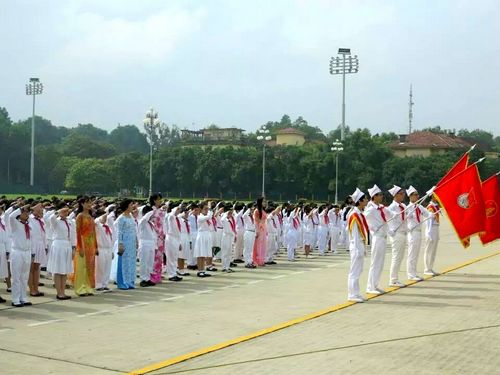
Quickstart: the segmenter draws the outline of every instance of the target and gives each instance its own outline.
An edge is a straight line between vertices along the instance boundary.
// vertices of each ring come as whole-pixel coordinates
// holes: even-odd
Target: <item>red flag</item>
[[[440,185],[433,191],[441,205],[446,211],[451,222],[463,246],[467,247],[469,243],[468,237],[485,231],[485,208],[482,193],[481,183],[476,163],[475,163]]]
[[[500,188],[497,175],[493,175],[482,183],[482,192],[484,201],[486,218],[485,225],[485,233],[480,235],[481,242],[485,245],[500,238]]]
[[[468,150],[455,164],[442,178],[437,184],[436,186],[439,186],[443,184],[450,179],[467,168],[469,159],[469,152]]]

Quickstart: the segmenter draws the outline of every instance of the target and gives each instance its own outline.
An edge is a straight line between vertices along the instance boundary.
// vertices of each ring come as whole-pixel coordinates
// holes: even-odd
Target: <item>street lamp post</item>
[[[345,75],[350,74],[357,73],[359,69],[359,63],[357,55],[351,56],[350,53],[350,49],[344,48],[339,48],[338,53],[341,57],[331,57],[330,62],[330,74],[334,75],[338,74],[342,74],[343,81],[342,96],[342,116],[341,137],[341,141],[345,141]]]
[[[270,140],[271,140],[271,136],[269,134],[269,129],[267,129],[265,125],[256,131],[258,135],[256,139],[263,142],[263,149],[262,170],[262,197],[265,197],[265,156],[266,142]]]
[[[332,144],[331,150],[335,153],[336,172],[335,177],[335,202],[337,205],[338,201],[338,161],[339,153],[343,151],[343,145],[337,138]]]
[[[43,85],[38,78],[30,78],[29,82],[26,86],[26,95],[31,95],[33,99],[32,115],[31,128],[31,147],[30,170],[30,186],[34,186],[34,155],[35,133],[35,99],[36,95],[42,94],[43,90]]]
[[[146,113],[146,117],[143,122],[147,131],[150,146],[149,181],[149,196],[153,195],[152,194],[152,169],[153,147],[153,140],[155,133],[155,131],[160,122],[158,118],[158,112],[152,108]]]

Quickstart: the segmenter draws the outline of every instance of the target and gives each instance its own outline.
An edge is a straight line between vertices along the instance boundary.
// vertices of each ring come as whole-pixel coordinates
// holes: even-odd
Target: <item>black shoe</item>
[[[148,287],[150,286],[148,282],[149,281],[142,280],[140,283],[140,287]]]
[[[171,281],[178,282],[183,280],[182,277],[176,276],[172,277],[171,277],[167,280]]]
[[[190,276],[190,273],[186,272],[181,272],[177,271],[177,275],[180,276]]]
[[[230,267],[237,267],[238,265],[234,262],[230,262]]]
[[[11,288],[7,288],[6,291],[7,293],[11,293]]]
[[[38,284],[39,287],[44,286],[45,286],[45,284],[40,282]]]
[[[239,259],[235,259],[234,262],[235,263],[244,263],[244,260]]]
[[[230,268],[229,269],[228,268],[226,272],[229,273],[234,273],[235,271]]]
[[[41,267],[40,270],[43,271],[47,271],[47,268],[45,267]]]
[[[104,291],[104,290],[103,286],[102,288],[96,288],[96,291],[100,292]]]
[[[22,303],[13,303],[13,302],[10,304],[14,307],[22,307],[25,305]]]
[[[207,271],[215,272],[217,271],[217,267],[216,269],[213,265],[206,268]]]
[[[0,298],[0,303],[4,303],[7,301],[1,297]]]
[[[199,277],[203,278],[207,277],[211,277],[211,275],[206,273],[203,270],[202,272],[198,272],[197,275]]]
[[[155,283],[150,280],[147,282],[149,285],[150,286],[154,286],[157,284]]]
[[[196,270],[199,268],[195,265],[191,266],[187,266],[186,268],[190,270]]]
[[[257,267],[253,264],[247,264],[246,266],[245,264],[245,268],[253,269]]]
[[[71,296],[67,296],[67,295],[62,297],[56,296],[57,301],[58,300],[68,300],[72,298]]]
[[[103,290],[106,291],[110,291],[110,288],[106,287],[104,287]]]
[[[32,303],[28,301],[26,302],[22,302],[22,305],[25,306],[32,306]]]
[[[44,293],[42,292],[37,292],[39,293],[31,294],[30,292],[30,296],[33,297],[40,297],[44,296]]]
[[[268,261],[270,262],[265,262],[266,265],[274,265],[278,264],[274,261]]]

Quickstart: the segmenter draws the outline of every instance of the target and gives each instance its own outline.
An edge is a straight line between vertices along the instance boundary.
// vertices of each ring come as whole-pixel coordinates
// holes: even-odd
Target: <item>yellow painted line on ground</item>
[[[210,353],[250,340],[299,324],[346,308],[358,304],[354,302],[345,302],[289,321],[278,324],[268,328],[264,329],[211,346],[178,356],[129,372],[128,375],[140,375],[145,374],[167,367]],[[471,260],[448,268],[442,271],[440,275],[445,274],[489,258],[500,255],[500,251],[477,258]],[[386,294],[391,293],[402,288],[396,287],[391,287],[386,289]],[[419,283],[416,281],[409,281],[406,286],[410,286]],[[366,298],[371,299],[379,297],[382,295],[371,295]],[[428,276],[423,279],[427,280],[437,276]]]

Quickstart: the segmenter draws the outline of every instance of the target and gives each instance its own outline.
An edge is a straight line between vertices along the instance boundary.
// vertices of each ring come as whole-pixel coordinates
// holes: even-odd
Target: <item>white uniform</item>
[[[140,219],[138,224],[139,238],[139,250],[140,272],[140,277],[141,281],[150,281],[151,275],[154,269],[154,260],[158,237],[153,224],[151,221],[155,211],[149,211]]]
[[[19,208],[11,213],[9,217],[11,240],[10,262],[12,278],[12,303],[16,304],[28,302],[26,291],[28,284],[29,275],[31,263],[31,255],[33,254],[31,246],[31,227],[29,222],[22,224],[17,218],[21,213],[21,209]]]
[[[267,247],[266,262],[272,262],[278,251],[278,240],[279,222],[277,217],[274,213],[270,213],[267,217],[267,228],[268,232],[267,241]]]
[[[245,228],[244,221],[242,217],[245,211],[245,209],[243,209],[235,215],[236,229],[237,230],[236,241],[234,247],[234,258],[240,261],[243,257],[244,239]]]
[[[427,206],[427,209],[432,216],[426,223],[426,239],[424,253],[425,273],[434,273],[434,265],[436,254],[437,247],[439,242],[439,223],[440,215],[438,211],[440,206],[432,202]]]
[[[10,247],[9,241],[10,243],[9,235],[7,231],[7,227],[4,221],[3,214],[0,218],[0,279],[5,279],[8,275],[8,267],[6,253],[9,251]]]
[[[320,255],[324,255],[327,249],[329,233],[329,220],[328,213],[325,208],[318,216],[318,221],[317,238],[318,248]]]
[[[314,247],[314,234],[315,228],[313,222],[312,215],[309,215],[304,217],[302,222],[303,244],[305,246],[309,246]]]
[[[245,229],[244,238],[244,245],[243,254],[244,260],[246,265],[250,265],[253,264],[253,250],[255,239],[255,226],[253,218],[251,214],[251,210],[247,209],[242,217],[244,222]]]
[[[195,214],[190,213],[188,217],[188,221],[190,230],[190,233],[189,238],[191,251],[190,252],[190,256],[187,260],[187,264],[190,266],[195,266],[197,262],[195,257],[194,256],[194,246],[196,241],[198,230],[197,216],[193,215]]]
[[[181,245],[181,236],[180,238],[181,224],[180,220],[177,216],[177,208],[175,208],[165,216],[164,225],[164,231],[166,234],[165,242],[166,254],[167,261],[166,262],[166,272],[168,277],[171,278],[177,276],[177,267],[178,257]]]
[[[428,215],[428,211],[419,204],[415,205],[411,203],[408,206],[407,215],[408,245],[407,272],[408,279],[417,278],[417,267],[419,254],[421,246],[421,230],[422,222]]]
[[[388,206],[388,210],[390,211],[393,218],[389,223],[389,237],[392,249],[392,256],[390,274],[390,283],[395,283],[399,281],[399,276],[398,276],[401,264],[404,257],[406,245],[407,245],[407,237],[406,212],[403,212],[406,207],[403,203],[398,203],[394,201]]]
[[[331,251],[335,254],[338,252],[338,247],[342,226],[342,222],[340,213],[336,213],[333,207],[328,213],[329,220],[330,242]]]
[[[390,211],[382,205],[377,206],[373,201],[370,201],[365,208],[364,213],[370,231],[371,239],[371,262],[368,276],[367,289],[368,293],[379,290],[379,284],[384,264],[387,241],[387,234],[388,226],[387,222],[392,216]]]
[[[43,218],[37,218],[33,215],[30,215],[30,225],[32,229],[31,234],[31,241],[32,251],[35,255],[33,262],[45,266],[47,262],[47,251],[46,228],[46,224]]]
[[[96,228],[96,237],[99,255],[95,259],[95,275],[96,289],[106,288],[109,282],[113,255],[113,234],[111,228],[107,223],[103,224],[101,222],[101,216],[95,220]]]
[[[351,262],[348,277],[348,299],[359,298],[361,297],[359,283],[359,279],[363,269],[364,258],[366,251],[366,246],[365,241],[367,241],[368,235],[368,228],[365,227],[363,219],[363,214],[356,206],[349,212],[348,219],[348,223],[352,215],[356,215],[359,219],[349,227],[349,247]]]
[[[184,213],[178,216],[181,223],[180,239],[181,245],[181,249],[179,253],[178,258],[188,261],[193,259],[193,254],[190,237],[191,235],[191,230],[190,225],[188,219],[183,217]]]
[[[76,245],[76,231],[75,226],[69,219],[63,220],[54,213],[49,218],[50,225],[52,229],[53,237],[52,247],[49,256],[47,266],[47,271],[53,274],[67,275],[73,272],[72,247]]]
[[[230,267],[232,256],[233,243],[235,242],[236,234],[236,223],[234,217],[228,217],[227,213],[224,213],[221,219],[222,228],[221,249],[221,253],[220,257],[222,262],[222,268],[227,271]]]
[[[295,250],[297,246],[299,235],[300,222],[298,218],[295,214],[295,212],[291,212],[287,219],[287,228],[285,236],[285,242],[287,250],[287,259],[292,262],[295,258]]]
[[[212,257],[212,244],[213,244],[211,228],[212,224],[212,212],[208,211],[207,215],[199,214],[197,220],[197,226],[198,230],[194,248],[194,258],[203,257]]]

